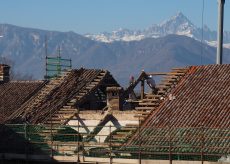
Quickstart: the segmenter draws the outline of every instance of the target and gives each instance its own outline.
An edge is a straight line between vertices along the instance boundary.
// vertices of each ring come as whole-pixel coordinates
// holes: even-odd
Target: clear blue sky
[[[1,4],[0,15],[0,23],[6,23],[26,27],[40,28],[40,29],[64,31],[73,31],[81,34],[88,33],[95,33],[114,30],[120,27],[132,29],[143,29],[153,24],[159,23],[174,15],[179,11],[183,13],[196,25],[200,27],[201,26],[202,0],[0,0]],[[206,24],[212,29],[217,29],[217,0],[205,0],[204,20],[204,24]],[[230,0],[226,0],[225,7],[225,30],[230,31],[230,5]]]

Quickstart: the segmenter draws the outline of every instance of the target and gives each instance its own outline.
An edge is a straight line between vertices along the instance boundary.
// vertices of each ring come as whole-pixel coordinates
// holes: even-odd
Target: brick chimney
[[[120,87],[108,87],[106,88],[107,94],[107,105],[113,110],[122,110],[122,103],[121,94],[122,88]]]
[[[9,72],[10,70],[10,66],[4,64],[0,64],[0,83],[4,83],[9,82],[10,78]]]

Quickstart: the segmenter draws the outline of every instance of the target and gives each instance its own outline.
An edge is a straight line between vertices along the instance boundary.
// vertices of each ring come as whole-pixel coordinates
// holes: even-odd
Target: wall
[[[108,120],[105,124],[105,125],[98,134],[96,138],[98,142],[104,142],[105,138],[109,135],[110,131],[110,127],[109,127],[111,124],[111,132],[122,126],[124,126],[127,124],[138,124],[138,119],[133,117],[135,115],[133,111],[112,111],[112,119]],[[101,113],[101,111],[81,111],[79,115],[79,125],[83,127],[85,127],[80,129],[79,130],[82,133],[88,133],[88,134],[93,131],[96,126],[105,118],[108,113]],[[68,125],[76,126],[78,125],[78,118],[76,117],[74,118],[68,122]],[[78,131],[78,130],[77,126],[74,130]]]

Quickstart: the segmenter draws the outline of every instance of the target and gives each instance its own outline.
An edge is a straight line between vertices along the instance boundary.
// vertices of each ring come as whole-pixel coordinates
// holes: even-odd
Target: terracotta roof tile
[[[191,68],[192,72],[185,76],[174,90],[171,92],[177,99],[173,100],[166,99],[163,105],[149,119],[145,124],[148,125],[159,127],[171,126],[176,127],[197,127],[202,125],[206,127],[221,128],[230,127],[230,122],[228,121],[230,118],[230,112],[229,114],[230,107],[229,103],[230,95],[230,65],[210,65],[208,66],[199,66]]]
[[[150,146],[157,143],[163,145],[168,140],[162,137],[172,136],[178,139],[179,137],[182,141],[184,139],[183,144],[190,144],[194,146],[200,146],[200,139],[198,138],[202,134],[205,138],[205,146],[208,147],[206,151],[210,153],[223,153],[230,152],[229,148],[230,144],[229,137],[230,117],[230,107],[229,103],[230,97],[230,65],[217,65],[197,66],[191,67],[189,73],[181,80],[177,86],[171,93],[176,99],[170,101],[167,97],[162,105],[142,124],[141,131],[142,136],[146,135],[148,139],[142,138],[142,146],[146,145]],[[134,145],[138,144],[138,137],[134,135],[127,144]],[[188,139],[179,136],[179,131],[184,130],[181,134],[188,136]],[[192,152],[201,150],[190,149]],[[157,140],[155,136],[162,136]],[[204,128],[202,131],[201,127]],[[179,141],[175,141],[175,143]]]
[[[2,122],[4,118],[9,116],[10,115],[20,107],[31,95],[35,93],[43,86],[44,82],[45,81],[35,81],[31,82],[25,81],[11,81],[11,82],[0,84],[0,112],[1,110],[0,118],[0,122]]]

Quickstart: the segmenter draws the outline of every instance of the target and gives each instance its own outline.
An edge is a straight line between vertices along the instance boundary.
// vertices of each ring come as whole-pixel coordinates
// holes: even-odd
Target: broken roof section
[[[76,112],[81,109],[82,106],[91,104],[87,102],[96,101],[104,101],[106,100],[101,98],[106,94],[106,87],[111,86],[119,86],[119,85],[109,72],[104,70],[88,69],[82,69],[74,70],[70,71],[57,78],[52,80],[48,83],[38,92],[30,97],[30,99],[26,102],[11,115],[6,122],[11,123],[19,123],[26,122],[35,124],[39,123],[50,124],[59,124],[59,125],[67,123],[68,119],[75,115]],[[56,119],[61,118],[57,121],[52,119]],[[91,106],[85,106],[89,108]]]

